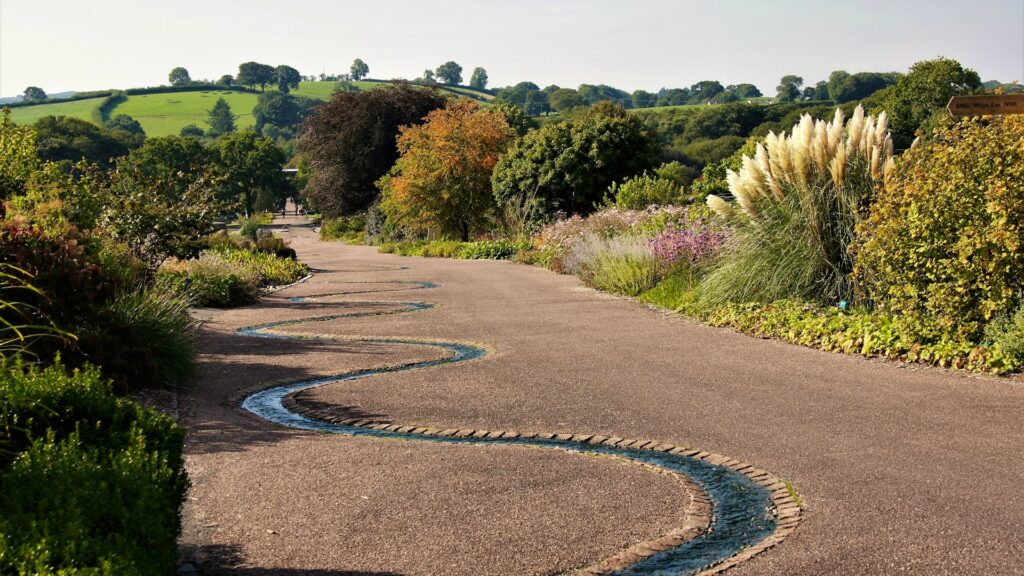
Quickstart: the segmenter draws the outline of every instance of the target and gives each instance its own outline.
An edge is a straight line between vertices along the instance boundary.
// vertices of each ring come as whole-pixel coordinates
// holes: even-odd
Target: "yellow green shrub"
[[[861,297],[889,314],[907,314],[934,319],[940,329],[954,337],[976,339],[987,322],[1014,309],[1024,287],[1024,117],[966,119],[939,134],[928,144],[911,149],[901,158],[866,219],[857,226],[857,240],[851,248]]]

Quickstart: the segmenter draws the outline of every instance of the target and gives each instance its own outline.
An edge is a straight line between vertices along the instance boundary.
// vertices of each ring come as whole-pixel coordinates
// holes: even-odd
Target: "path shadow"
[[[236,545],[219,545],[184,545],[180,547],[182,557],[197,569],[197,574],[203,576],[402,576],[398,573],[392,572],[322,569],[275,568],[244,566],[244,559],[240,548]]]

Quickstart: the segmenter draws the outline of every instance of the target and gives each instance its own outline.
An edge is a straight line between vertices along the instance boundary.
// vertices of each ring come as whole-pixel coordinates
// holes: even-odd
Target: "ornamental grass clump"
[[[644,238],[627,234],[606,239],[591,233],[585,235],[577,241],[565,261],[566,270],[579,276],[583,282],[597,289],[621,295],[636,296],[654,287],[660,278],[660,267]]]
[[[763,144],[758,144],[754,156],[744,156],[739,171],[726,173],[732,202],[715,195],[709,196],[706,204],[729,221],[735,231],[721,264],[701,283],[699,299],[702,306],[711,307],[728,302],[767,302],[784,298],[802,298],[830,304],[852,298],[851,274],[854,265],[848,248],[854,239],[856,223],[893,167],[893,147],[884,111],[877,117],[867,116],[859,106],[847,123],[838,108],[832,122],[816,121],[805,114],[789,135],[770,133]]]

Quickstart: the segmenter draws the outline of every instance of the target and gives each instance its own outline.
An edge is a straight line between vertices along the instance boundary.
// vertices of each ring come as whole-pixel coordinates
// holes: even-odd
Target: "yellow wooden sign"
[[[953,96],[946,107],[953,116],[972,116],[1018,114],[1024,114],[1024,92],[1015,94],[962,96]]]

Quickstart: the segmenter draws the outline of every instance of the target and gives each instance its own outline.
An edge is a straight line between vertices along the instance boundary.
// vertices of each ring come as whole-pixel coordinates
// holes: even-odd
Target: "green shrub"
[[[251,303],[257,300],[261,283],[259,272],[252,267],[225,257],[226,251],[209,251],[203,253],[198,259],[183,261],[171,259],[163,264],[157,274],[157,283],[187,295],[193,304],[197,306],[230,307]]]
[[[102,367],[104,374],[112,378],[118,391],[122,393],[144,387],[179,387],[188,384],[195,374],[193,347],[193,322],[188,311],[189,299],[168,285],[159,283],[150,288],[126,291],[113,298],[96,316],[94,320],[79,330],[79,345],[90,352],[88,360]]]
[[[492,240],[488,241],[482,241],[462,243],[454,257],[464,259],[489,259],[502,260],[511,258],[519,251],[527,247],[526,243],[507,240]]]
[[[348,242],[362,241],[365,236],[364,230],[366,223],[366,215],[359,215],[351,217],[342,217],[334,219],[327,219],[323,221],[320,228],[319,235],[322,240],[338,240]]]
[[[780,338],[798,344],[826,350],[926,363],[946,367],[998,373],[1012,372],[1022,364],[998,343],[982,346],[967,340],[947,337],[934,328],[933,323],[908,316],[895,318],[861,309],[845,311],[835,307],[824,307],[811,303],[792,300],[781,300],[768,304],[747,303],[743,304],[731,303],[709,311],[685,309],[712,326],[727,326],[755,336]]]
[[[239,228],[239,234],[243,237],[255,241],[257,238],[258,233],[260,229],[261,223],[258,218],[240,219]]]
[[[606,198],[606,204],[613,204],[621,209],[641,210],[653,205],[661,205],[674,204],[680,201],[683,190],[679,184],[671,180],[646,173],[628,178],[620,184],[614,182],[609,189]]]
[[[1007,314],[999,316],[987,325],[985,329],[985,339],[1001,347],[1009,357],[1013,359],[1018,365],[1024,365],[1024,304],[1011,315]]]
[[[419,249],[419,255],[426,257],[434,257],[449,258],[458,257],[457,255],[461,253],[463,243],[458,241],[434,241],[423,245]]]
[[[385,253],[393,253],[403,256],[413,256],[470,259],[509,259],[518,252],[528,247],[528,243],[505,240],[491,240],[471,242],[463,242],[446,240],[434,241],[385,242],[378,245],[378,252]]]
[[[935,319],[939,327],[957,337],[975,339],[989,320],[1015,309],[1024,286],[1024,146],[1024,117],[1008,116],[1003,118],[965,119],[947,131],[941,131],[931,143],[906,151],[872,208],[869,216],[858,228],[858,241],[853,248],[856,259],[856,273],[863,298],[891,314],[910,314]]]
[[[113,395],[95,367],[69,373],[59,364],[43,369],[5,363],[0,371],[0,574],[174,574],[177,561],[177,538],[180,531],[179,511],[188,485],[182,462],[183,429],[165,416]]]
[[[688,306],[692,305],[695,296],[694,289],[699,284],[700,276],[688,268],[678,270],[666,276],[652,288],[640,294],[638,299],[643,302],[671,310],[679,310]]]

